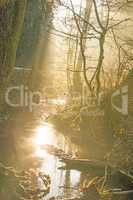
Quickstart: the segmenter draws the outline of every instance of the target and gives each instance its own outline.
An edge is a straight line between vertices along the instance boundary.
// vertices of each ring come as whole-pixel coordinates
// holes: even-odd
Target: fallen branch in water
[[[102,197],[103,196],[105,196],[112,195],[110,196],[115,195],[119,195],[117,196],[122,195],[126,195],[133,194],[133,190],[122,191],[121,189],[116,190],[118,189],[113,189],[111,190],[106,190],[100,193]]]
[[[108,174],[109,172],[109,176],[116,177],[116,176],[122,178],[124,177],[124,180],[133,185],[133,176],[129,174],[122,170],[120,170],[109,164],[105,161],[94,160],[84,159],[76,159],[72,154],[68,154],[66,153],[62,150],[57,148],[52,145],[46,145],[42,147],[48,152],[48,153],[58,157],[59,158],[61,162],[65,163],[65,165],[61,167],[57,168],[63,170],[68,170],[75,169],[81,171],[86,171],[90,172],[91,175],[94,174],[98,176],[98,177],[91,182],[88,183],[86,189],[86,190],[90,191],[90,187],[92,189],[94,185],[94,182],[99,182],[100,180],[100,187],[96,188],[95,188],[98,194],[99,193],[101,195],[126,195],[133,193],[133,190],[122,191],[121,189],[117,190],[105,190],[105,186],[107,181],[108,181]],[[102,181],[101,183],[101,179],[102,177]],[[93,181],[93,185],[92,183]]]
[[[70,152],[69,154],[64,152],[63,150],[56,147],[52,145],[45,145],[40,148],[42,148],[46,151],[48,151],[46,152],[57,157],[60,159],[70,159],[70,160],[74,158],[74,157]]]
[[[113,192],[112,190],[111,194],[116,195],[127,195],[133,193],[133,190],[128,190],[130,191],[120,191],[116,192],[115,191]]]

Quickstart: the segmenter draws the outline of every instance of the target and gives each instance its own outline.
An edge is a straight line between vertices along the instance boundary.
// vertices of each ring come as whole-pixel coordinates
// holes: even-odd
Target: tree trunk
[[[73,87],[74,91],[82,93],[81,92],[82,85],[81,80],[81,73],[83,62],[83,58],[82,53],[80,48],[79,53],[79,55],[78,56],[76,70],[74,71],[76,71],[73,75]],[[85,14],[84,18],[87,20],[85,21],[89,21],[92,7],[92,0],[88,1],[88,0],[86,2]],[[83,50],[85,50],[86,44],[86,38],[85,38],[87,35],[88,28],[88,24],[84,22],[82,30],[83,36],[84,39],[82,39],[83,41],[82,40],[83,46]]]
[[[0,7],[2,7],[8,5],[10,3],[12,3],[16,1],[14,0],[0,0]]]
[[[5,100],[5,94],[6,90],[9,85],[14,67],[16,59],[16,52],[18,47],[19,41],[21,35],[24,19],[27,0],[18,0],[14,2],[11,0],[12,1],[7,1],[1,0],[0,3],[0,19],[1,23],[0,32],[0,52],[1,50],[0,59],[0,109],[1,111]]]

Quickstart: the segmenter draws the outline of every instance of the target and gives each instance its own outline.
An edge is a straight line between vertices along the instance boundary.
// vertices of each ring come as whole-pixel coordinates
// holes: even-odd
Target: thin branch
[[[130,20],[130,18],[127,18],[123,20],[118,22],[119,23],[117,23],[113,25],[109,26],[107,30],[109,30],[115,27],[120,25],[121,24]]]
[[[106,24],[106,29],[107,29],[109,24],[110,18],[110,7],[108,1],[109,0],[106,0],[108,11],[107,19]]]
[[[79,25],[75,11],[74,6],[72,0],[70,0],[71,6],[72,7],[72,11],[75,21],[77,27],[80,34],[82,34],[82,32]]]
[[[80,39],[80,36],[72,34],[59,30],[56,29],[56,28],[49,26],[49,27],[55,31],[67,36]],[[83,35],[83,39],[100,39],[92,33],[91,34],[87,34],[91,36],[86,36],[84,37]]]
[[[92,89],[87,77],[86,70],[86,60],[84,47],[83,42],[83,36],[84,34],[81,30],[79,26],[77,18],[75,12],[72,0],[70,0],[72,8],[72,12],[77,26],[77,28],[80,34],[80,45],[81,53],[83,61],[83,70],[84,78],[88,88],[90,89],[91,92],[92,90]]]
[[[95,32],[100,34],[101,32],[98,30],[97,29],[94,25],[89,22],[84,18],[75,12],[75,16],[82,20],[82,21],[90,26]],[[60,1],[60,5],[67,8],[68,9],[72,12],[73,12],[72,8],[71,8],[63,3],[61,2]]]
[[[85,72],[82,70],[77,70],[67,69],[68,71],[80,73],[81,72]],[[89,67],[85,69],[86,71],[90,69],[93,69],[94,71],[95,67]]]
[[[101,29],[104,30],[105,28],[102,24],[102,23],[99,16],[97,5],[95,0],[93,0],[95,12],[97,20],[98,23]]]

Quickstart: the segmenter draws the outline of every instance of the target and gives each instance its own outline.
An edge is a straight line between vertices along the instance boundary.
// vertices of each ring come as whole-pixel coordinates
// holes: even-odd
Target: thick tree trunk
[[[18,47],[19,41],[21,35],[24,19],[26,6],[27,0],[19,0],[15,1],[12,5],[13,0],[9,1],[11,2],[2,0],[0,2],[0,12],[0,19],[1,23],[0,32],[0,52],[1,50],[0,59],[0,110],[2,110],[2,106],[4,103],[5,94],[6,90],[9,85],[14,67],[16,59],[16,52]]]

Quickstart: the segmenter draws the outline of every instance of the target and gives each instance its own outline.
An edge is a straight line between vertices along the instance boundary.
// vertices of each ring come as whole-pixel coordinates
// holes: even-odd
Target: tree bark
[[[10,3],[12,3],[16,1],[14,0],[0,0],[0,7],[2,7],[9,4]]]
[[[16,59],[16,52],[18,47],[19,41],[21,34],[23,26],[24,19],[27,0],[19,0],[15,1],[11,8],[11,4],[6,5],[8,4],[6,3],[11,3],[14,1],[7,1],[1,0],[0,3],[0,5],[3,5],[0,8],[2,14],[0,17],[1,18],[0,20],[3,22],[1,27],[0,28],[0,48],[1,52],[0,59],[0,109],[1,111],[5,100],[5,94],[6,90],[9,85],[14,67]],[[9,24],[10,28],[10,34],[9,32],[9,28],[7,22],[8,24],[8,19],[11,19],[11,23]],[[9,35],[8,36],[6,39],[5,35]],[[12,9],[11,13],[10,10],[11,9]],[[5,20],[6,18],[7,20],[7,21]]]

